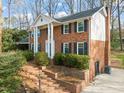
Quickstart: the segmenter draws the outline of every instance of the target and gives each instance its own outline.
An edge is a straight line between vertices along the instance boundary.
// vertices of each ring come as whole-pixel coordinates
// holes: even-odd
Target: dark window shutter
[[[73,24],[69,23],[69,33],[71,33],[71,25]]]
[[[87,32],[88,30],[88,20],[84,20],[84,31]]]
[[[63,53],[63,43],[61,43],[61,53]]]
[[[61,34],[63,34],[63,25],[61,25]]]
[[[77,54],[77,42],[75,42],[74,45],[74,54]]]
[[[77,22],[74,22],[74,31],[77,32]]]
[[[72,53],[72,43],[69,43],[69,53]]]
[[[84,55],[87,55],[88,53],[88,46],[87,42],[84,42]]]

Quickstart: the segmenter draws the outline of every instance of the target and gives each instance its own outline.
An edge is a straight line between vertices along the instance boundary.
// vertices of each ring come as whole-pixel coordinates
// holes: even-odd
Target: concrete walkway
[[[111,75],[103,74],[96,77],[94,82],[80,93],[124,93],[124,70],[120,69],[112,69],[112,71]]]

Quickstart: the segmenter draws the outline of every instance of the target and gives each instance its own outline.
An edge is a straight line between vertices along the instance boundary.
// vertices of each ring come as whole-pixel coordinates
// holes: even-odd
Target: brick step
[[[59,84],[56,84],[56,81],[49,79],[45,78],[47,79],[41,79],[41,83],[49,86],[53,86],[57,88],[58,86],[59,88]],[[27,77],[24,77],[23,75],[23,79],[25,80],[29,80],[33,82],[36,82],[34,83],[38,85],[39,81],[40,80],[36,77],[31,78]]]
[[[54,87],[55,84],[53,84],[53,86],[46,85],[42,84],[44,85],[41,84],[41,90],[44,91],[48,91],[44,93],[70,93],[68,91],[64,90],[62,90],[64,89],[60,87],[59,89],[59,87],[57,88]],[[37,86],[37,87],[31,87],[34,88],[38,89],[38,87],[38,85],[34,84],[33,83],[32,81],[32,86]],[[27,80],[27,82],[30,82],[30,80]],[[26,82],[26,81],[25,80],[25,82]],[[28,84],[27,83],[27,85],[28,85]]]
[[[27,77],[31,79],[32,77],[34,79],[35,77],[35,79],[39,77],[39,75],[35,75],[28,73],[24,72],[20,72],[20,76],[24,77],[22,76]],[[43,78],[47,78],[47,74],[46,76],[43,72],[42,76],[43,74]],[[49,77],[49,79],[50,79],[50,78]]]
[[[39,88],[39,82],[38,75],[39,77],[39,72],[41,72],[44,78],[41,78],[41,90],[45,92],[41,92],[44,93],[71,93],[63,87],[60,86],[60,84],[58,84],[56,80],[52,79],[52,77],[50,77],[48,71],[44,72],[45,71],[39,71],[39,68],[35,67],[31,65],[26,65],[28,66],[25,66],[21,69],[20,74],[21,78],[22,76],[23,81],[27,87],[28,85],[30,90],[31,87],[31,89],[38,90]],[[53,77],[55,77],[55,76],[52,72]]]
[[[31,74],[32,75],[39,75],[39,71],[33,71],[35,70],[31,71],[32,70],[21,69],[22,72]],[[41,69],[40,72],[41,73],[45,75],[44,72],[43,73]]]

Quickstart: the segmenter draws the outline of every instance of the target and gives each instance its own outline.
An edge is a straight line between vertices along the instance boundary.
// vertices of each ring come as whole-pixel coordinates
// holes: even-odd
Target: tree
[[[7,4],[8,2],[8,20],[9,18],[8,23],[8,28],[10,28],[11,22],[11,6],[12,0],[8,0]]]
[[[120,0],[118,0],[117,8],[118,10],[118,19],[119,31],[120,43],[121,52],[123,49],[122,36],[121,27],[121,23],[120,19],[121,21],[120,16]]]
[[[57,12],[59,2],[61,1],[59,0],[42,0],[43,7],[46,12],[47,12],[49,16],[54,17]]]
[[[12,29],[5,29],[4,28],[2,37],[2,41],[3,47],[2,45],[2,50],[5,52],[13,50],[18,49],[16,46],[16,42],[19,42],[23,40],[21,39],[26,39],[28,36],[28,32],[24,30]]]
[[[65,4],[64,2],[63,6],[68,8],[65,8],[65,11],[68,10],[67,13],[72,14],[74,14],[75,6],[75,0],[65,0]]]
[[[8,52],[7,51],[15,49],[15,43],[13,39],[13,31],[10,29],[6,30],[3,30],[2,41],[2,51]]]
[[[18,73],[21,67],[26,63],[26,59],[23,57],[21,53],[6,53],[2,55],[0,55],[0,93],[17,93],[18,88],[19,89],[22,82],[21,83],[21,79],[18,74]]]

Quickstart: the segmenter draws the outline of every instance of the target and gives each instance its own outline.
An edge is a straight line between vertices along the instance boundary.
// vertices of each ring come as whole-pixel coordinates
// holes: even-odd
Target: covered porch
[[[49,58],[52,59],[54,58],[55,52],[55,47],[54,32],[54,26],[60,25],[61,23],[57,21],[52,18],[51,18],[47,16],[42,15],[38,16],[38,17],[34,22],[32,26],[34,35],[33,38],[34,36],[33,40],[34,44],[34,50],[33,48],[34,54],[38,52],[38,45],[39,41],[38,43],[39,39],[38,41],[39,36],[38,38],[38,32],[41,31],[42,33],[42,29],[48,28],[47,29],[47,34],[48,32],[47,37],[47,39],[45,41],[45,51],[48,55]]]

